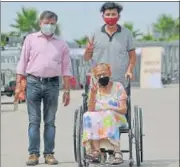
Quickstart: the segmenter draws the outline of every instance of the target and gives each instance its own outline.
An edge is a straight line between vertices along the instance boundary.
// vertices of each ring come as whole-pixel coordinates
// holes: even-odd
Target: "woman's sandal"
[[[93,156],[92,159],[93,157],[92,162],[95,163],[100,163],[101,161],[101,154],[100,150],[97,150],[93,152]]]
[[[100,163],[101,161],[101,153],[98,149],[97,151],[95,151],[91,154],[87,155],[86,158],[88,159],[93,163]]]
[[[122,163],[123,163],[123,156],[121,152],[114,152],[114,153],[111,157],[110,155],[109,162],[111,165],[118,165]]]

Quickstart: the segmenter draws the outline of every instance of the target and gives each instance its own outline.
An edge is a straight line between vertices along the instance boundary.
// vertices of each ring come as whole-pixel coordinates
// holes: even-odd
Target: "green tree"
[[[32,8],[28,8],[22,7],[21,11],[16,13],[18,14],[17,15],[15,20],[15,24],[11,24],[10,26],[16,29],[21,33],[30,33],[35,31],[39,31],[40,29],[38,14],[38,11],[36,9]],[[55,33],[56,35],[60,35],[60,30],[59,25],[57,25]]]
[[[32,8],[28,8],[22,7],[21,11],[16,13],[18,14],[17,15],[15,20],[15,24],[11,24],[10,26],[18,30],[22,33],[32,32],[34,31],[38,31],[39,29],[38,20],[37,22],[38,14],[37,10]]]
[[[88,38],[86,36],[79,39],[76,39],[74,40],[77,45],[78,43],[79,48],[81,48],[87,44],[88,42]]]
[[[180,39],[179,33],[178,35],[174,35],[167,40],[169,41],[175,41]]]
[[[132,22],[126,22],[122,25],[127,28],[131,31],[134,38],[136,38],[143,35],[140,31],[140,29],[136,30],[134,30],[134,26]]]
[[[180,38],[180,33],[179,35],[180,28],[179,24],[180,26],[179,20],[180,20],[179,16],[176,20],[175,18],[175,26],[173,35],[167,40],[172,41],[179,40]]]
[[[154,41],[155,40],[153,36],[150,34],[145,34],[147,35],[143,35],[141,40],[144,41]]]
[[[7,42],[8,38],[8,34],[4,33],[1,33],[1,46],[4,47],[6,45],[8,41]]]
[[[21,36],[20,32],[12,31],[8,33],[8,37],[20,37]]]
[[[159,33],[161,37],[160,38],[165,40],[169,40],[167,39],[174,37],[172,36],[177,36],[178,33],[179,35],[179,17],[178,19],[174,19],[171,15],[163,14],[161,14],[153,25],[154,32],[155,32]]]
[[[180,18],[178,17],[175,21],[175,29],[174,33],[175,35],[179,35],[180,27]]]

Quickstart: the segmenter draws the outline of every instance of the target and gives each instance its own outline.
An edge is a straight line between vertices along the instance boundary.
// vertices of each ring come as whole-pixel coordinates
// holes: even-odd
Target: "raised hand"
[[[94,47],[94,35],[90,41],[89,37],[87,37],[88,42],[85,52],[85,58],[86,60],[90,60],[92,58]]]
[[[92,77],[92,82],[91,93],[94,95],[96,95],[98,90],[98,84],[96,83],[94,83],[94,79]]]

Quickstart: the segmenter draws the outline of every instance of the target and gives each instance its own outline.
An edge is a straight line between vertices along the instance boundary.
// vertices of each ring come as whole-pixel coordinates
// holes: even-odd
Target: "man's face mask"
[[[111,18],[104,17],[104,20],[106,24],[112,26],[116,24],[117,24],[117,23],[119,19],[119,17]]]
[[[45,24],[41,26],[41,30],[43,34],[47,35],[51,35],[54,34],[56,27],[56,25],[52,24]]]
[[[104,87],[108,85],[110,78],[107,76],[101,76],[98,81],[100,85]]]
[[[112,26],[117,24],[118,20],[119,20],[120,16],[117,10],[115,9],[109,9],[105,11],[103,15],[104,22],[108,25]]]

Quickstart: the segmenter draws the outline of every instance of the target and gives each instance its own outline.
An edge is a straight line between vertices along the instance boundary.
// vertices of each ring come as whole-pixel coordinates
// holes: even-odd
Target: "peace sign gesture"
[[[87,37],[88,44],[87,45],[85,52],[85,60],[87,61],[91,59],[93,54],[94,46],[94,35],[90,41],[89,37]]]
[[[92,77],[92,82],[91,93],[95,95],[97,94],[98,88],[98,84],[96,83],[94,83],[94,79]]]
[[[94,35],[90,41],[89,37],[87,37],[88,44],[87,45],[88,50],[89,49],[93,49],[94,47]]]

